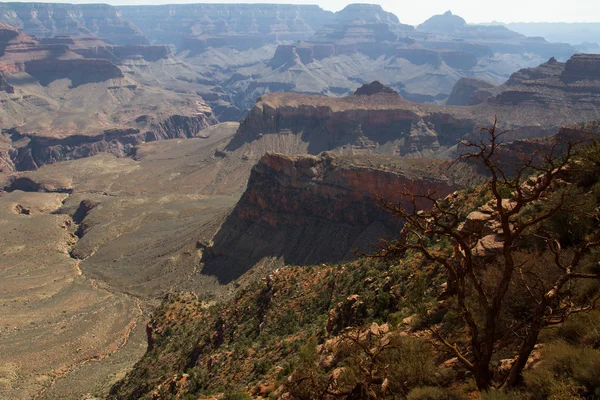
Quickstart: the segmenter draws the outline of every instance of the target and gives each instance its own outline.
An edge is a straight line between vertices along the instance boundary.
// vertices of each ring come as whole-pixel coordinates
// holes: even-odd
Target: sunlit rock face
[[[42,38],[61,35],[74,36],[96,36],[110,43],[120,45],[138,45],[149,44],[148,40],[132,22],[122,19],[118,10],[114,7],[104,4],[79,4],[29,3],[2,3],[0,7],[0,21],[4,22],[17,27],[34,36]]]

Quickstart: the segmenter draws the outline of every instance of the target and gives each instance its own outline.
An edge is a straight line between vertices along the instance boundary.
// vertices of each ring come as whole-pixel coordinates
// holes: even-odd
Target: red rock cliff
[[[308,265],[324,262],[334,262],[353,258],[355,249],[366,251],[381,237],[397,235],[402,223],[379,208],[378,196],[397,203],[403,201],[398,192],[406,186],[418,191],[436,190],[438,196],[445,196],[456,189],[450,178],[438,172],[445,169],[444,162],[432,160],[400,159],[393,157],[346,157],[325,153],[320,156],[287,156],[279,154],[268,154],[262,157],[252,171],[246,192],[214,238],[213,245],[205,249],[203,273],[213,275],[226,284],[256,266],[289,264]],[[428,204],[418,204],[424,208]]]

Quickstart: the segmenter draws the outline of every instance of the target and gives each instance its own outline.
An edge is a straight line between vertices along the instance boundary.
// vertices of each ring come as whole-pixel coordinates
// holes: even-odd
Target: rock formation
[[[70,50],[65,43],[56,43],[44,44],[8,25],[0,23],[0,27],[3,32],[0,36],[0,46],[2,50],[2,56],[0,56],[0,70],[6,73],[24,72],[32,76],[39,81],[43,87],[58,79],[69,78],[73,86],[94,82],[103,82],[111,79],[120,78],[124,76],[119,68],[107,60],[99,59],[85,59]]]
[[[0,85],[3,96],[0,106],[0,119],[3,123],[2,141],[7,143],[7,149],[0,149],[3,166],[18,170],[36,169],[43,164],[91,156],[103,151],[119,156],[130,155],[134,146],[143,142],[164,139],[196,137],[199,131],[216,122],[211,109],[198,96],[177,94],[160,88],[147,88],[128,78],[119,67],[112,63],[139,58],[150,61],[167,58],[170,53],[166,47],[137,45],[111,46],[95,38],[73,38],[62,36],[39,41],[8,25],[0,23]]]
[[[466,21],[459,16],[455,15],[450,11],[448,11],[441,15],[434,15],[423,23],[418,26],[417,29],[426,32],[449,34],[458,33],[466,29],[467,25]]]
[[[449,176],[433,172],[448,169],[445,161],[422,163],[418,160],[404,160],[399,163],[397,158],[375,157],[346,157],[325,153],[319,156],[287,156],[279,154],[266,154],[253,169],[245,192],[236,207],[223,224],[210,245],[204,249],[202,273],[216,276],[221,283],[230,283],[258,264],[273,267],[284,264],[308,265],[326,262],[337,262],[355,257],[354,250],[368,251],[378,238],[395,235],[402,223],[378,207],[378,196],[392,202],[401,201],[398,188],[406,186],[419,190],[435,190],[439,196],[445,196],[456,189]]]
[[[369,84],[365,84],[359,88],[354,92],[354,95],[360,96],[364,95],[369,96],[381,94],[395,95],[400,96],[397,92],[392,89],[385,86],[378,81],[375,81]]]
[[[150,62],[157,61],[161,59],[165,59],[169,57],[171,53],[168,47],[163,45],[128,45],[118,46],[104,45],[104,46],[80,48],[78,49],[73,49],[74,52],[83,56],[86,58],[100,58],[115,62],[121,62],[127,59],[141,59]]]
[[[493,95],[491,90],[496,86],[486,81],[468,78],[461,78],[456,84],[446,102],[447,105],[467,106],[480,104],[482,103]]]
[[[282,141],[287,137],[294,136],[306,144],[305,151],[311,154],[318,154],[323,151],[334,150],[341,152],[359,152],[394,154],[406,154],[411,147],[417,151],[429,151],[439,148],[440,142],[453,145],[457,139],[475,130],[476,122],[470,113],[459,110],[446,110],[419,106],[404,99],[389,89],[381,89],[380,93],[335,98],[284,93],[269,94],[261,97],[240,126],[238,133],[226,149],[232,151],[246,145],[250,146],[247,151],[252,152],[254,148],[261,148],[261,142],[269,143],[270,136],[277,137]],[[431,136],[431,130],[422,130],[419,121],[425,121],[426,125],[438,130],[439,136]],[[415,138],[423,133],[428,138],[421,142]],[[371,84],[360,90],[365,91],[377,84]],[[425,147],[415,146],[419,142]],[[408,145],[409,136],[412,144]]]
[[[551,43],[540,37],[527,37],[500,25],[470,25],[462,18],[449,11],[441,15],[435,15],[417,27],[418,31],[435,33],[435,37],[427,40],[442,46],[449,46],[450,39],[483,45],[487,47],[494,53],[522,54],[529,53],[535,54],[544,59],[551,57],[566,59],[576,53],[576,49],[567,43]]]
[[[77,4],[29,3],[3,3],[0,7],[0,21],[20,28],[31,35],[42,38],[62,35],[73,36],[95,36],[110,43],[121,45],[140,45],[149,44],[147,38],[131,22],[121,18],[117,9],[107,4]]]
[[[295,41],[309,38],[318,29],[330,20],[332,13],[324,10],[317,6],[261,4],[174,4],[158,6],[122,6],[118,7],[122,17],[132,22],[144,32],[153,43],[170,44],[177,46],[179,50],[203,51],[208,47],[232,46],[239,50],[261,46],[268,43],[290,40]]]
[[[7,153],[16,170],[35,170],[41,165],[93,156],[99,153],[109,153],[119,157],[134,155],[135,146],[145,142],[178,138],[192,138],[197,137],[200,131],[215,123],[209,113],[192,116],[173,115],[161,121],[157,121],[144,116],[138,117],[138,124],[142,129],[136,128],[107,129],[97,135],[71,135],[64,138],[58,138],[28,134],[22,135],[15,129],[10,132],[12,141],[17,145]]]
[[[588,55],[576,55],[565,64],[554,60],[533,69],[524,69],[514,74],[505,85],[494,87],[476,82],[462,81],[466,86],[463,93],[457,88],[455,97],[465,96],[473,90],[467,101],[478,105],[467,107],[449,107],[412,103],[395,94],[378,93],[371,96],[352,96],[336,98],[285,93],[268,94],[259,98],[242,123],[238,133],[227,148],[232,151],[247,145],[247,151],[252,152],[277,139],[281,143],[304,143],[304,147],[296,147],[313,154],[329,150],[344,152],[372,152],[388,154],[438,154],[456,145],[459,140],[472,136],[478,137],[479,127],[490,125],[495,114],[503,126],[510,130],[511,139],[545,136],[554,133],[559,127],[579,122],[600,119],[600,96],[597,66],[600,56]],[[489,92],[479,92],[467,86],[489,87]],[[371,86],[380,86],[374,83],[361,89],[367,92]]]
[[[514,74],[506,83],[495,90],[501,92],[489,100],[490,105],[509,106],[519,106],[521,110],[541,107],[553,110],[564,115],[569,115],[573,119],[568,123],[575,123],[597,119],[600,105],[600,55],[591,55],[582,54],[571,57],[566,63],[562,63],[553,58],[536,68],[522,70]]]
[[[7,93],[12,94],[14,93],[14,86],[10,85],[7,81],[3,73],[0,72],[0,91],[3,91]]]

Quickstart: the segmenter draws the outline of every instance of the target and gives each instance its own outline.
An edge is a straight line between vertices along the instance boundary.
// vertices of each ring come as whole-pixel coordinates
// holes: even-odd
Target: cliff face
[[[40,42],[11,26],[0,23],[0,48],[2,49],[0,57],[0,70],[6,74],[25,72],[39,81],[42,86],[46,86],[53,81],[58,79],[69,78],[73,87],[88,83],[103,82],[111,79],[120,78],[124,76],[120,69],[110,61],[103,59],[84,59],[79,55],[70,50],[68,38],[46,42]],[[7,83],[3,87],[15,89]],[[71,41],[71,45],[75,43]]]
[[[199,132],[216,122],[210,115],[200,114],[193,116],[173,115],[161,121],[155,121],[147,124],[146,128],[123,128],[109,129],[97,135],[71,135],[64,138],[57,138],[34,135],[22,135],[14,128],[10,133],[13,144],[12,149],[7,152],[13,168],[19,171],[34,170],[45,164],[52,164],[57,162],[90,157],[99,153],[108,153],[120,157],[134,155],[135,147],[144,142],[182,138],[196,138]],[[145,118],[141,116],[138,120]]]
[[[167,46],[161,45],[129,45],[117,46],[104,45],[100,46],[73,49],[74,52],[81,55],[86,58],[99,58],[108,60],[114,62],[121,62],[127,59],[142,59],[146,61],[152,62],[168,58],[171,54],[170,50]]]
[[[277,152],[303,151],[313,154],[331,150],[343,153],[361,152],[429,156],[442,153],[467,137],[478,138],[479,127],[491,125],[496,114],[502,129],[509,129],[511,140],[551,135],[562,126],[600,119],[600,80],[596,67],[600,56],[575,56],[566,64],[553,60],[536,68],[519,71],[504,85],[498,87],[479,81],[464,80],[456,89],[453,98],[456,102],[476,104],[468,107],[453,107],[412,103],[395,94],[381,93],[371,96],[354,95],[340,98],[283,93],[274,93],[261,96],[241,124],[238,133],[226,149],[232,151],[245,146],[250,153],[261,151],[267,144],[278,145]]]
[[[14,93],[14,86],[11,85],[7,82],[5,77],[3,73],[1,71],[0,73],[0,91],[3,91],[7,93],[12,94]]]
[[[0,91],[3,95],[0,105],[0,119],[3,123],[2,144],[8,143],[0,149],[2,166],[18,170],[32,170],[49,163],[92,156],[101,152],[122,156],[132,154],[134,146],[146,141],[196,137],[199,131],[217,122],[210,107],[198,96],[173,92],[159,87],[142,86],[125,75],[115,63],[138,58],[153,61],[169,57],[170,53],[166,46],[137,45],[109,45],[94,37],[77,38],[62,36],[38,40],[13,27],[0,22]],[[68,80],[66,85],[55,85],[40,95],[53,81]]]
[[[399,164],[397,158],[380,158],[343,157],[325,153],[319,157],[266,154],[252,170],[246,191],[209,246],[205,248],[203,274],[215,275],[222,283],[227,283],[241,276],[256,265],[272,267],[283,264],[309,265],[324,262],[335,262],[354,258],[353,250],[369,251],[369,246],[382,237],[396,235],[402,224],[378,207],[378,196],[390,201],[401,201],[398,191],[405,186],[420,190],[436,190],[437,195],[444,196],[455,190],[449,178],[426,170],[441,167],[442,162],[406,160]]]
[[[600,55],[586,54],[579,54],[572,57],[565,63],[558,62],[553,58],[536,68],[526,69],[516,72],[506,83],[497,89],[500,93],[488,101],[492,104],[497,105],[504,105],[553,108],[559,110],[563,113],[568,113],[574,117],[569,123],[593,120],[599,118],[600,96]]]
[[[589,80],[595,81],[594,83],[600,82],[600,54],[576,54],[566,62],[561,78],[568,83],[580,81]]]
[[[25,72],[36,78],[42,86],[46,86],[50,83],[58,79],[69,78],[73,88],[88,83],[103,82],[112,79],[123,78],[124,76],[121,70],[115,65],[108,60],[98,59],[76,59],[72,60],[50,59],[34,60],[25,63]]]
[[[457,110],[431,106],[423,107],[410,102],[393,93],[379,93],[371,95],[355,95],[343,98],[334,98],[279,93],[262,96],[241,124],[237,135],[231,142],[227,149],[232,151],[244,146],[249,146],[248,151],[253,151],[253,147],[259,148],[261,142],[272,140],[277,137],[283,142],[294,136],[307,145],[305,151],[311,154],[318,154],[323,151],[333,150],[344,153],[361,152],[391,154],[431,154],[443,146],[453,145],[460,138],[474,131],[478,123],[477,117],[466,110]],[[278,151],[294,151],[280,148]]]
[[[520,54],[531,53],[546,59],[554,56],[561,59],[567,59],[577,52],[574,47],[566,43],[551,43],[540,37],[527,37],[502,26],[468,25],[464,19],[449,11],[440,15],[435,15],[417,27],[417,31],[433,33],[442,41],[453,38],[457,41],[484,44],[494,53]]]
[[[110,43],[121,45],[140,45],[149,44],[147,38],[132,23],[121,18],[117,9],[105,4],[79,4],[27,3],[2,3],[0,7],[0,21],[20,28],[29,34],[38,37],[51,37],[59,35],[76,36],[96,36]]]
[[[313,35],[316,30],[329,21],[333,14],[316,6],[307,6],[264,4],[259,5],[247,4],[175,4],[158,6],[125,6],[117,7],[123,17],[138,26],[150,39],[153,43],[172,44],[181,49],[200,51],[208,47],[232,46],[238,49],[245,49],[260,46],[270,42],[307,39]]]

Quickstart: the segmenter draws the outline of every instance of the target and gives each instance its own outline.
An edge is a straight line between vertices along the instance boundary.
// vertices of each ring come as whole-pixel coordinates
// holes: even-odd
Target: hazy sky
[[[402,22],[414,25],[419,24],[432,15],[451,10],[456,14],[461,16],[471,23],[496,21],[507,22],[555,22],[559,21],[570,22],[600,22],[600,0],[444,0],[389,0],[371,1],[355,1],[356,2],[381,4],[385,10],[395,13]],[[132,4],[197,3],[201,2],[222,3],[282,3],[305,4],[317,4],[325,9],[337,11],[353,1],[340,0],[285,0],[281,1],[255,0],[221,0],[211,1],[177,0],[173,1],[162,0],[72,0],[70,1],[52,1],[56,2],[91,3],[105,2],[113,5]]]

